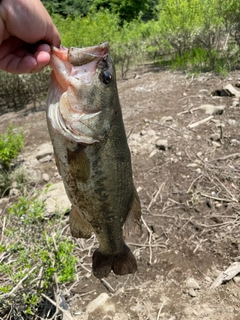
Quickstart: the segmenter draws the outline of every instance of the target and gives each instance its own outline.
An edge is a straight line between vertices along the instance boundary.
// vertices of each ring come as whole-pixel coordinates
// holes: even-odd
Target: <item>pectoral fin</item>
[[[71,173],[73,177],[78,177],[78,180],[84,183],[87,181],[90,175],[90,167],[89,160],[86,155],[84,149],[84,147],[80,146],[79,148],[73,151],[67,149],[68,161]]]
[[[72,207],[69,217],[70,230],[73,237],[78,238],[85,238],[87,239],[91,237],[93,231],[91,225],[84,219],[80,213],[78,213],[74,207]]]

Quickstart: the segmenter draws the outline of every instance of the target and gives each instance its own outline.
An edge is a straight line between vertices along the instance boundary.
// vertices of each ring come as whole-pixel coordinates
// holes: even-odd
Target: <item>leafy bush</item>
[[[42,72],[35,74],[25,74],[23,75],[11,74],[1,71],[0,72],[0,108],[1,112],[5,112],[10,110],[24,108],[28,104],[32,103],[35,110],[38,104],[40,106],[45,99],[49,84],[50,77],[49,79],[50,69],[46,68]]]
[[[7,129],[6,133],[0,135],[0,165],[1,163],[3,169],[8,171],[13,160],[15,160],[18,155],[22,149],[24,141],[24,135],[22,130],[18,133],[17,134],[17,129],[10,125]]]
[[[58,284],[70,282],[75,276],[75,267],[76,259],[73,255],[74,246],[71,240],[62,235],[60,231],[64,224],[61,216],[58,212],[49,219],[46,213],[45,204],[45,200],[39,200],[38,195],[28,197],[22,197],[14,204],[10,207],[5,215],[6,221],[6,225],[4,237],[0,247],[0,252],[2,258],[0,268],[0,276],[2,280],[0,288],[0,317],[9,309],[13,306],[21,311],[22,318],[27,319],[29,314],[39,314],[38,311],[43,300],[43,294],[52,296],[54,289]]]

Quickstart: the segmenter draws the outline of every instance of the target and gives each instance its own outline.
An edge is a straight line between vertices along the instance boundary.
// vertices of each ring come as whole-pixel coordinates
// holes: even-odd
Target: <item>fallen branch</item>
[[[222,272],[212,284],[210,288],[210,289],[214,289],[227,282],[233,278],[239,273],[240,273],[240,261],[236,261],[238,262],[231,263],[233,264],[226,270]]]
[[[188,125],[188,128],[191,129],[192,129],[200,125],[201,124],[205,123],[209,121],[213,118],[213,116],[209,116],[209,117],[203,119],[199,121]]]
[[[193,113],[191,112],[196,111],[202,108],[200,107],[202,106],[195,108],[183,111],[177,114],[178,115],[189,113]]]
[[[216,161],[222,161],[226,160],[230,158],[234,158],[235,159],[240,158],[240,153],[235,153],[233,154],[232,154],[222,157],[210,160],[211,162]]]
[[[148,245],[150,244],[144,244],[130,243],[128,241],[128,245],[130,245],[140,247],[150,247],[151,246],[152,247],[156,247],[167,248],[167,246],[162,244]]]
[[[238,203],[238,199],[237,201],[234,197],[233,199],[221,198],[215,197],[205,193],[201,192],[200,191],[200,195],[204,197],[212,199],[217,201],[230,202],[234,202]]]

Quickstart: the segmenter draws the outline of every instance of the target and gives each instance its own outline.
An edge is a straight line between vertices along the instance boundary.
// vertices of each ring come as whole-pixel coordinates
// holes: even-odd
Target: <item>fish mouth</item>
[[[92,110],[84,110],[84,108],[80,102],[80,96],[78,93],[78,89],[83,85],[90,85],[94,79],[99,61],[108,57],[109,45],[107,41],[97,46],[82,48],[69,48],[62,47],[59,49],[55,47],[52,47],[50,66],[53,70],[52,81],[54,82],[55,92],[58,92],[59,103],[57,108],[53,108],[51,118],[53,123],[55,123],[55,127],[65,135],[77,142],[93,143],[100,140],[96,136],[93,127],[90,128],[88,124],[89,120],[99,115],[102,112],[96,107],[92,106]]]
[[[77,48],[73,47],[69,48],[62,47],[59,49],[55,47],[52,47],[51,54],[51,59],[49,65],[53,69],[56,79],[63,90],[63,92],[66,91],[69,85],[76,85],[76,83],[80,81],[84,84],[90,84],[96,72],[97,62],[101,59],[107,54],[109,50],[109,46],[108,42],[104,42],[98,46],[89,47],[85,48]]]

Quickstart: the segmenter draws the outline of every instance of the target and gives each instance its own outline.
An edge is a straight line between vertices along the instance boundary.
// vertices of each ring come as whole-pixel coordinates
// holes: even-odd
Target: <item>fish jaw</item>
[[[108,43],[106,42],[98,46],[83,48],[76,48],[72,47],[68,49],[64,47],[58,48],[52,46],[51,59],[49,65],[53,70],[55,74],[57,80],[59,84],[62,88],[64,93],[68,89],[69,85],[78,86],[79,81],[82,83],[91,83],[96,71],[97,62],[104,56],[108,53],[109,47]]]
[[[73,48],[68,49],[63,47],[59,49],[52,46],[52,51],[50,65],[53,70],[51,78],[51,83],[48,95],[47,102],[49,107],[48,112],[48,118],[53,128],[67,138],[74,141],[89,144],[100,141],[93,129],[88,126],[89,121],[97,119],[101,112],[98,107],[92,106],[90,110],[86,107],[82,92],[86,89],[90,87],[97,73],[98,62],[104,57],[108,56],[109,44],[106,42],[98,46],[85,48]]]

